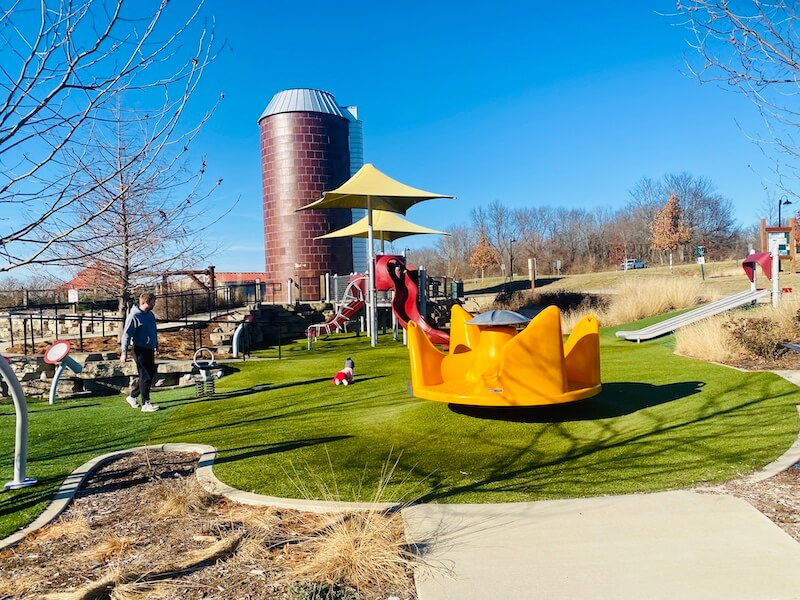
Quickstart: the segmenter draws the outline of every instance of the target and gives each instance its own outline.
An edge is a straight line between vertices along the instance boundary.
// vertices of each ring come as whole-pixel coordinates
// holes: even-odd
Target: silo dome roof
[[[260,117],[259,121],[265,117],[280,113],[295,112],[311,112],[336,115],[345,118],[333,95],[326,91],[304,88],[284,90],[275,94]]]

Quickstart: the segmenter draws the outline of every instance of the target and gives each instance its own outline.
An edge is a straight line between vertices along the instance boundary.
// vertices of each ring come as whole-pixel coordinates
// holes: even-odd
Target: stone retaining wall
[[[62,374],[56,394],[59,399],[86,395],[111,395],[128,391],[136,379],[136,365],[132,360],[122,364],[117,353],[95,354],[72,353],[69,355],[82,365],[83,369],[80,374],[74,374],[66,368]],[[55,372],[56,366],[45,363],[41,357],[29,357],[20,356],[10,358],[11,365],[27,397],[48,397]],[[159,388],[192,384],[191,378],[183,377],[192,373],[193,367],[191,361],[158,362],[154,387]],[[0,377],[0,397],[7,398],[10,394],[6,382]]]

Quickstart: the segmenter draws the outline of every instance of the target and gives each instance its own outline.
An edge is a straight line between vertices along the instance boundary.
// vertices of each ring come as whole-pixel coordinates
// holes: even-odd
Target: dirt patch
[[[750,371],[764,371],[787,370],[800,370],[800,352],[792,351],[788,351],[777,358],[771,359],[756,357],[752,357],[745,360],[725,363],[737,368]]]
[[[397,563],[406,565],[392,574],[380,568],[367,580],[355,581],[355,572],[365,572],[364,564],[348,572],[348,560],[340,560],[326,577],[308,566],[341,523],[359,523],[359,515],[324,515],[266,507],[248,507],[205,492],[193,477],[197,456],[189,453],[150,452],[127,455],[95,472],[82,486],[72,504],[56,522],[28,536],[22,543],[0,553],[0,598],[54,598],[241,599],[254,598],[297,599],[416,598],[409,561],[414,559],[405,549],[400,514],[370,513],[373,525],[379,525],[396,550]]]

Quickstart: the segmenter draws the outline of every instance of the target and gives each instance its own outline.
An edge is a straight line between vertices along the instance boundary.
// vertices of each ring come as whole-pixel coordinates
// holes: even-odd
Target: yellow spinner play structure
[[[458,305],[453,305],[451,312],[450,346],[446,353],[438,349],[414,322],[408,322],[408,342],[413,393],[416,397],[442,402],[481,406],[502,406],[517,407],[565,403],[596,396],[601,390],[600,370],[599,329],[597,319],[592,316],[584,317],[574,328],[567,341],[563,342],[559,308],[552,306],[545,308],[532,321],[512,311],[491,311],[475,317]],[[517,329],[527,322],[523,330]]]

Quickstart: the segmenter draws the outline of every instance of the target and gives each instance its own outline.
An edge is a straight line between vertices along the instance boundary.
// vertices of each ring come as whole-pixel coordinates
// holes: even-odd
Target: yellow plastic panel
[[[595,316],[586,316],[575,326],[564,347],[566,375],[571,387],[579,383],[584,387],[599,385],[601,381],[600,376],[599,335],[599,324]]]
[[[480,335],[480,328],[475,326],[465,325],[466,321],[471,320],[473,315],[464,309],[459,304],[455,304],[451,307],[450,330],[450,339],[449,350],[450,354],[455,354],[467,351],[477,346]]]
[[[553,305],[542,310],[506,347],[502,358],[503,386],[507,394],[518,397],[526,393],[534,393],[549,396],[559,395],[567,391],[559,310]]]
[[[446,355],[437,349],[415,322],[409,320],[407,331],[412,383],[414,389],[435,385],[443,383],[441,364]]]

